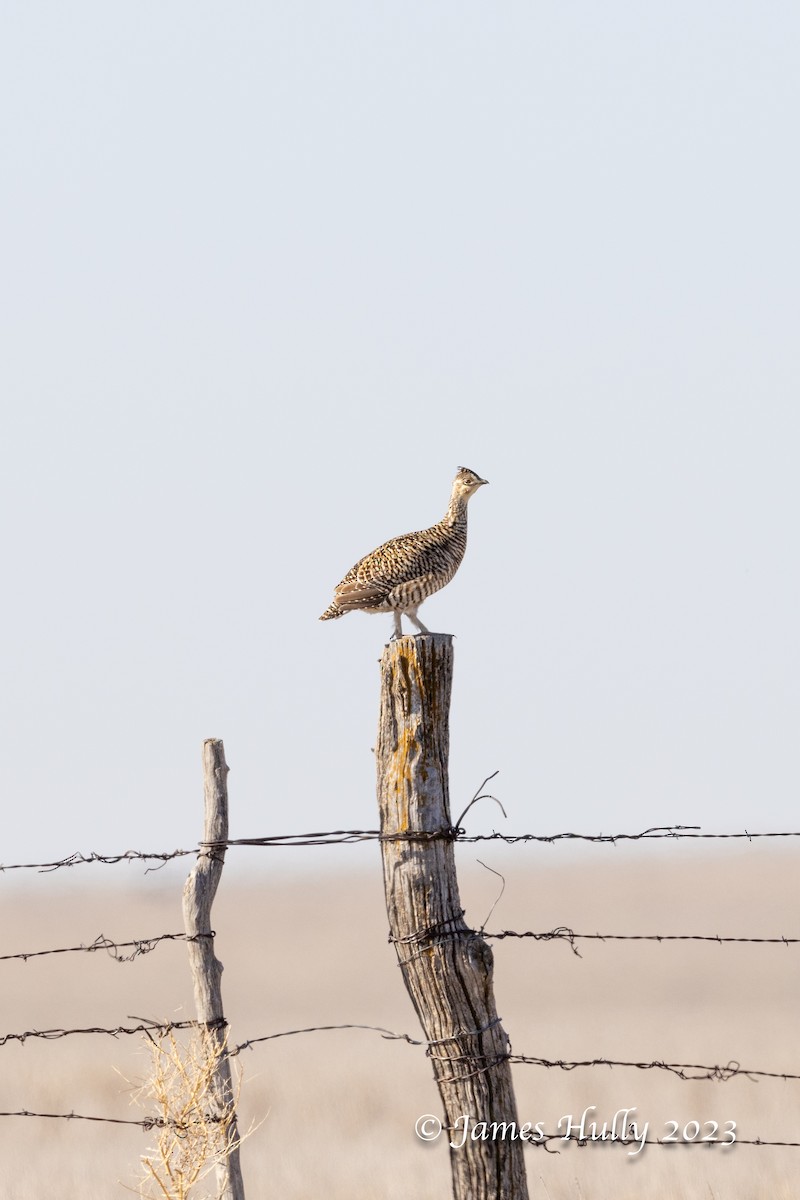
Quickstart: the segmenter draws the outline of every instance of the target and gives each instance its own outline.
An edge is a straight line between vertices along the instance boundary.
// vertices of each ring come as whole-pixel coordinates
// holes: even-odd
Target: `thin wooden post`
[[[385,890],[390,929],[407,988],[423,1028],[444,1110],[444,1133],[450,1143],[453,1195],[458,1200],[527,1200],[528,1193],[506,1037],[497,1014],[492,986],[493,954],[485,940],[466,926],[460,902],[452,839],[391,839],[391,835],[449,830],[451,823],[448,788],[449,714],[453,669],[452,637],[444,634],[404,636],[386,645],[381,661],[381,707],[376,757],[381,829]]]
[[[219,1200],[244,1200],[245,1195],[239,1160],[239,1138],[230,1065],[226,1050],[227,1039],[221,992],[222,963],[215,957],[211,920],[211,909],[223,869],[225,849],[201,851],[183,889],[183,910],[186,933],[191,937],[206,935],[187,943],[193,979],[197,1018],[212,1054],[216,1061],[210,1115],[221,1122],[223,1129],[222,1148],[216,1166]],[[228,837],[227,767],[222,740],[211,739],[204,742],[203,751],[205,816],[203,843],[225,842]]]

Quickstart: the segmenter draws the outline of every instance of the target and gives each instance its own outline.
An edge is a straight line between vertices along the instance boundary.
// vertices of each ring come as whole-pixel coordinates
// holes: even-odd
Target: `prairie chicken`
[[[417,629],[424,633],[429,632],[416,615],[420,604],[450,581],[461,563],[466,549],[468,500],[477,489],[488,482],[469,469],[461,466],[455,478],[447,511],[443,519],[429,529],[411,533],[391,539],[357,562],[335,589],[333,601],[319,620],[336,619],[353,610],[394,613],[394,637],[402,636],[401,615],[405,614]]]

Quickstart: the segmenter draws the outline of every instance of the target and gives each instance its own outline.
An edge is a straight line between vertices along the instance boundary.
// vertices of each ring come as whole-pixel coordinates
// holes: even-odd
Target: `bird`
[[[393,638],[403,637],[401,616],[405,615],[421,634],[430,632],[417,616],[417,610],[423,601],[449,583],[461,563],[466,549],[468,501],[477,490],[489,482],[468,468],[460,467],[455,477],[447,510],[443,518],[430,528],[393,538],[359,560],[335,588],[332,602],[319,619],[323,621],[337,619],[354,610],[376,613],[394,612]]]

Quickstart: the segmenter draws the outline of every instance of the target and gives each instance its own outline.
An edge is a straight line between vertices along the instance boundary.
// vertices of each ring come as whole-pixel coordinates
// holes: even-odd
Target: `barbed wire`
[[[81,952],[91,953],[103,950],[114,960],[120,962],[130,962],[143,955],[150,953],[158,944],[168,941],[180,941],[189,942],[212,939],[216,936],[214,931],[192,935],[184,933],[170,933],[118,943],[100,933],[92,943],[59,948],[0,955],[0,962],[5,961],[20,960],[26,962],[30,959],[52,955],[68,954]],[[120,950],[134,948],[130,954],[121,954]]]
[[[23,1110],[15,1111],[0,1111],[0,1117],[26,1117],[50,1119],[57,1119],[87,1121],[139,1127],[149,1130],[163,1123],[164,1118],[145,1118],[139,1120],[80,1114],[73,1111],[66,1113],[46,1113]]]
[[[10,1117],[52,1119],[72,1121],[84,1121],[137,1127],[149,1131],[156,1128],[174,1128],[178,1133],[187,1131],[191,1126],[185,1122],[178,1122],[162,1117],[145,1117],[139,1120],[80,1114],[73,1111],[65,1113],[43,1113],[23,1109],[14,1111],[0,1111],[0,1117]],[[558,1153],[548,1148],[550,1142],[573,1142],[583,1149],[593,1145],[606,1144],[606,1142],[575,1134],[542,1133],[525,1139],[525,1145],[542,1149],[550,1153]],[[616,1140],[620,1146],[633,1145],[661,1146],[670,1145],[694,1146],[709,1145],[701,1141],[666,1141],[658,1138],[636,1139],[623,1137]],[[738,1137],[731,1145],[743,1145],[759,1147],[789,1147],[800,1148],[800,1142],[767,1140],[759,1138],[746,1139]],[[225,1117],[217,1117],[212,1114],[203,1114],[202,1121],[208,1121],[224,1122]],[[447,1133],[459,1131],[443,1130]]]
[[[575,1142],[582,1150],[593,1145],[604,1145],[608,1143],[599,1139],[593,1140],[588,1137],[582,1137],[578,1134],[550,1134],[525,1140],[525,1145],[540,1148],[551,1154],[559,1152],[549,1148],[549,1143],[554,1141]],[[677,1141],[654,1138],[636,1139],[623,1137],[617,1139],[616,1145],[625,1146],[631,1145],[644,1146],[704,1146],[708,1147],[711,1143],[696,1140],[690,1141]],[[769,1141],[758,1138],[748,1139],[736,1137],[735,1141],[726,1143],[722,1148],[735,1145],[773,1147],[791,1147],[800,1148],[800,1142],[786,1141]]]
[[[687,934],[645,934],[577,933],[567,926],[560,926],[546,932],[502,930],[495,932],[465,928],[425,930],[423,935],[405,937],[402,941],[440,940],[445,937],[478,936],[492,940],[525,939],[547,942],[557,940],[567,941],[574,954],[581,956],[575,943],[582,940],[606,941],[652,941],[657,943],[682,941],[711,942],[722,945],[736,943],[792,946],[800,944],[800,938],[781,936],[769,937]],[[167,933],[117,942],[101,933],[92,942],[71,946],[19,952],[0,955],[0,962],[23,961],[56,955],[105,951],[112,960],[122,963],[127,963],[152,952],[158,945],[167,942],[192,942],[216,938],[214,930],[191,935],[184,932]]]
[[[744,1076],[752,1079],[759,1078],[781,1079],[785,1081],[800,1080],[800,1074],[785,1072],[774,1072],[758,1069],[743,1068],[737,1061],[732,1060],[724,1066],[718,1065],[668,1063],[660,1060],[644,1061],[613,1060],[600,1057],[592,1059],[575,1061],[551,1060],[532,1056],[509,1054],[505,1056],[510,1063],[539,1066],[549,1069],[557,1068],[568,1071],[580,1068],[589,1068],[600,1066],[627,1068],[642,1070],[662,1070],[675,1075],[686,1082],[711,1080],[723,1083],[737,1076]],[[691,1071],[697,1074],[686,1074]]]
[[[722,833],[702,832],[700,826],[675,825],[650,828],[637,833],[586,834],[567,831],[549,835],[528,833],[506,834],[498,832],[469,835],[462,827],[451,827],[430,831],[399,831],[389,834],[376,830],[341,830],[231,839],[223,841],[201,842],[193,848],[168,851],[149,851],[129,850],[116,854],[85,853],[76,852],[54,861],[0,864],[0,873],[21,870],[35,870],[42,873],[93,863],[113,865],[123,862],[158,862],[158,866],[147,870],[157,870],[176,858],[240,847],[263,848],[294,848],[329,845],[346,845],[364,842],[448,840],[461,844],[498,841],[511,845],[529,843],[553,844],[563,841],[580,841],[599,844],[614,844],[625,841],[695,839],[717,840],[742,839],[749,840],[800,837],[800,831],[749,831]]]
[[[0,1111],[0,1117],[26,1117],[50,1119],[76,1120],[138,1127],[148,1131],[158,1128],[173,1128],[179,1133],[188,1132],[191,1127],[191,1123],[177,1121],[168,1118],[153,1116],[138,1119],[129,1119],[81,1114],[71,1111],[67,1113],[44,1113],[25,1110]],[[197,1124],[208,1123],[222,1123],[228,1118],[210,1113],[205,1113],[197,1119]]]
[[[164,1036],[174,1030],[184,1030],[192,1028],[224,1028],[228,1023],[223,1019],[207,1022],[203,1022],[193,1019],[171,1022],[158,1022],[143,1018],[132,1017],[128,1019],[141,1022],[134,1026],[118,1026],[110,1028],[97,1026],[66,1029],[32,1030],[21,1033],[8,1033],[0,1036],[0,1047],[13,1042],[23,1044],[30,1039],[56,1040],[75,1035],[87,1035],[96,1034],[117,1037],[121,1035],[134,1035],[140,1033],[150,1034],[155,1033]]]
[[[736,1076],[790,1080],[800,1080],[800,1074],[742,1067],[738,1060],[731,1060],[726,1064],[668,1063],[661,1060],[642,1061],[614,1060],[602,1057],[572,1061],[560,1059],[552,1060],[536,1056],[502,1053],[493,1056],[470,1074],[482,1073],[502,1061],[568,1071],[603,1066],[648,1070],[655,1069],[667,1071],[686,1081],[713,1080],[723,1083]],[[426,1054],[441,1063],[473,1062],[481,1056],[471,1055],[433,1054],[432,1047],[484,1032],[484,1029],[461,1031],[451,1037],[428,1042],[378,1026],[354,1023],[308,1027],[278,1032],[249,1039],[228,1049],[227,1056],[233,1057],[257,1044],[286,1037],[339,1030],[362,1030],[379,1033],[383,1039],[402,1041],[414,1046],[426,1046]],[[31,1038],[54,1040],[77,1034],[97,1034],[115,1037],[140,1033],[166,1035],[172,1031],[203,1027],[224,1027],[228,1024],[224,1019],[209,1023],[192,1020],[173,1022],[159,1022],[144,1018],[130,1018],[141,1023],[134,1026],[96,1027],[27,1031],[23,1033],[11,1033],[0,1036],[0,1046],[16,1041],[22,1043]]]
[[[450,1083],[463,1082],[489,1072],[503,1062],[544,1067],[550,1069],[559,1068],[566,1071],[599,1066],[630,1068],[642,1070],[664,1070],[687,1082],[706,1081],[726,1082],[737,1075],[745,1076],[755,1081],[759,1078],[770,1078],[787,1080],[800,1080],[800,1074],[794,1074],[742,1068],[738,1062],[732,1061],[725,1065],[689,1064],[668,1063],[658,1060],[640,1062],[602,1058],[576,1061],[552,1060],[531,1056],[500,1052],[488,1056],[474,1053],[455,1055],[431,1053],[430,1044],[426,1055],[440,1065],[464,1063],[475,1064],[466,1072],[444,1076],[438,1075],[436,1081]]]
[[[0,864],[0,873],[13,870],[36,870],[43,874],[62,868],[93,863],[100,863],[114,865],[124,861],[158,861],[162,867],[169,861],[181,857],[196,855],[199,851],[199,846],[191,849],[178,849],[167,852],[150,852],[131,850],[111,855],[104,855],[93,851],[86,854],[75,852],[61,859],[49,862],[33,863]],[[157,867],[148,870],[156,870],[161,868]]]
[[[402,1041],[415,1046],[424,1046],[426,1043],[407,1034],[399,1033],[376,1026],[364,1024],[342,1024],[338,1025],[328,1025],[284,1031],[249,1039],[227,1050],[227,1057],[233,1057],[239,1055],[243,1050],[252,1048],[254,1045],[281,1038],[302,1034],[340,1030],[362,1030],[378,1032],[384,1040],[393,1040]]]
[[[613,844],[622,841],[633,841],[645,839],[746,839],[750,841],[763,838],[785,838],[800,837],[800,831],[756,832],[747,831],[724,833],[703,833],[700,826],[675,826],[650,829],[637,834],[620,833],[605,835],[590,835],[568,832],[551,835],[522,834],[518,835],[503,834],[494,830],[491,834],[477,835],[468,835],[459,830],[455,839],[460,843],[470,843],[484,841],[500,841],[510,844],[529,842],[552,843],[564,840],[579,840],[588,842]]]
[[[439,1077],[439,1082],[460,1082],[491,1070],[502,1062],[570,1071],[576,1069],[604,1066],[645,1070],[664,1070],[685,1081],[706,1080],[724,1082],[736,1077],[800,1080],[800,1075],[786,1072],[774,1072],[743,1067],[734,1059],[723,1065],[669,1063],[659,1060],[637,1062],[602,1058],[575,1061],[553,1060],[526,1055],[502,1053],[494,1056],[485,1056],[482,1064],[465,1073]],[[434,1054],[434,1048],[484,1030],[460,1031],[457,1035],[427,1043],[406,1034],[371,1025],[348,1023],[289,1030],[249,1039],[227,1050],[225,1055],[232,1057],[258,1044],[284,1037],[339,1030],[362,1030],[378,1033],[384,1039],[401,1041],[414,1046],[426,1046],[426,1054],[441,1065],[476,1061],[476,1055]],[[57,1038],[76,1033],[95,1033],[111,1035],[143,1033],[151,1038],[154,1033],[164,1036],[172,1031],[195,1028],[204,1023],[194,1020],[163,1022],[134,1018],[142,1023],[132,1027],[119,1026],[112,1029],[90,1028],[63,1030],[32,1031],[22,1034],[8,1034],[0,1039],[0,1046],[12,1040],[23,1042],[30,1037]],[[47,1113],[21,1109],[0,1112],[0,1117],[9,1117],[89,1121],[140,1128],[147,1131],[157,1128],[174,1127],[179,1134],[188,1130],[191,1125],[161,1117],[146,1117],[139,1119],[109,1117],[75,1113]],[[553,1153],[548,1143],[574,1141],[582,1148],[595,1143],[593,1139],[574,1134],[545,1134],[535,1139],[526,1139],[526,1143]],[[735,1144],[768,1147],[800,1148],[800,1142],[756,1139],[737,1138]],[[637,1144],[664,1145],[668,1143],[657,1139],[636,1140]],[[221,1026],[227,1024],[222,1020],[210,1024]]]
[[[782,935],[777,937],[754,937],[688,934],[643,934],[577,933],[568,927],[561,926],[547,932],[519,931],[504,930],[497,932],[480,931],[480,936],[486,939],[498,940],[511,939],[531,939],[537,941],[563,940],[568,942],[575,956],[582,957],[575,943],[580,940],[611,941],[626,941],[683,942],[687,941],[700,942],[713,942],[721,945],[734,943],[749,944],[782,945],[787,946],[800,944],[800,938],[790,938]]]
[[[448,840],[464,844],[498,841],[510,844],[533,842],[552,844],[560,841],[575,840],[601,844],[611,844],[623,841],[679,839],[747,839],[800,837],[800,831],[783,831],[712,833],[703,833],[700,826],[671,825],[667,826],[651,827],[638,833],[586,834],[567,831],[549,835],[528,833],[518,834],[506,834],[495,831],[489,834],[468,834],[461,826],[453,826],[431,831],[399,831],[387,834],[377,830],[343,830],[233,839],[225,841],[199,843],[201,848],[220,849],[231,847],[298,847],[337,844],[351,844],[363,841],[417,841]]]
[[[134,1026],[117,1026],[109,1028],[96,1026],[65,1029],[36,1030],[0,1035],[0,1047],[13,1042],[25,1043],[29,1039],[58,1040],[69,1036],[95,1034],[115,1037],[140,1033],[165,1036],[175,1030],[184,1030],[198,1028],[222,1028],[228,1025],[224,1019],[206,1023],[193,1019],[180,1021],[158,1022],[140,1018],[141,1023]],[[283,1031],[250,1039],[226,1050],[227,1057],[235,1057],[244,1050],[260,1043],[301,1034],[356,1029],[377,1032],[385,1039],[403,1041],[416,1046],[427,1045],[424,1041],[374,1025],[351,1023],[347,1024],[328,1025]]]

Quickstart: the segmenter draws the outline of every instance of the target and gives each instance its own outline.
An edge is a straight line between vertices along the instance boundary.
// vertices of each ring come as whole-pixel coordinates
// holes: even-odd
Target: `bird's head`
[[[482,478],[469,468],[464,467],[460,467],[454,481],[453,488],[453,492],[454,496],[462,496],[468,499],[479,487],[488,483],[488,481]]]

